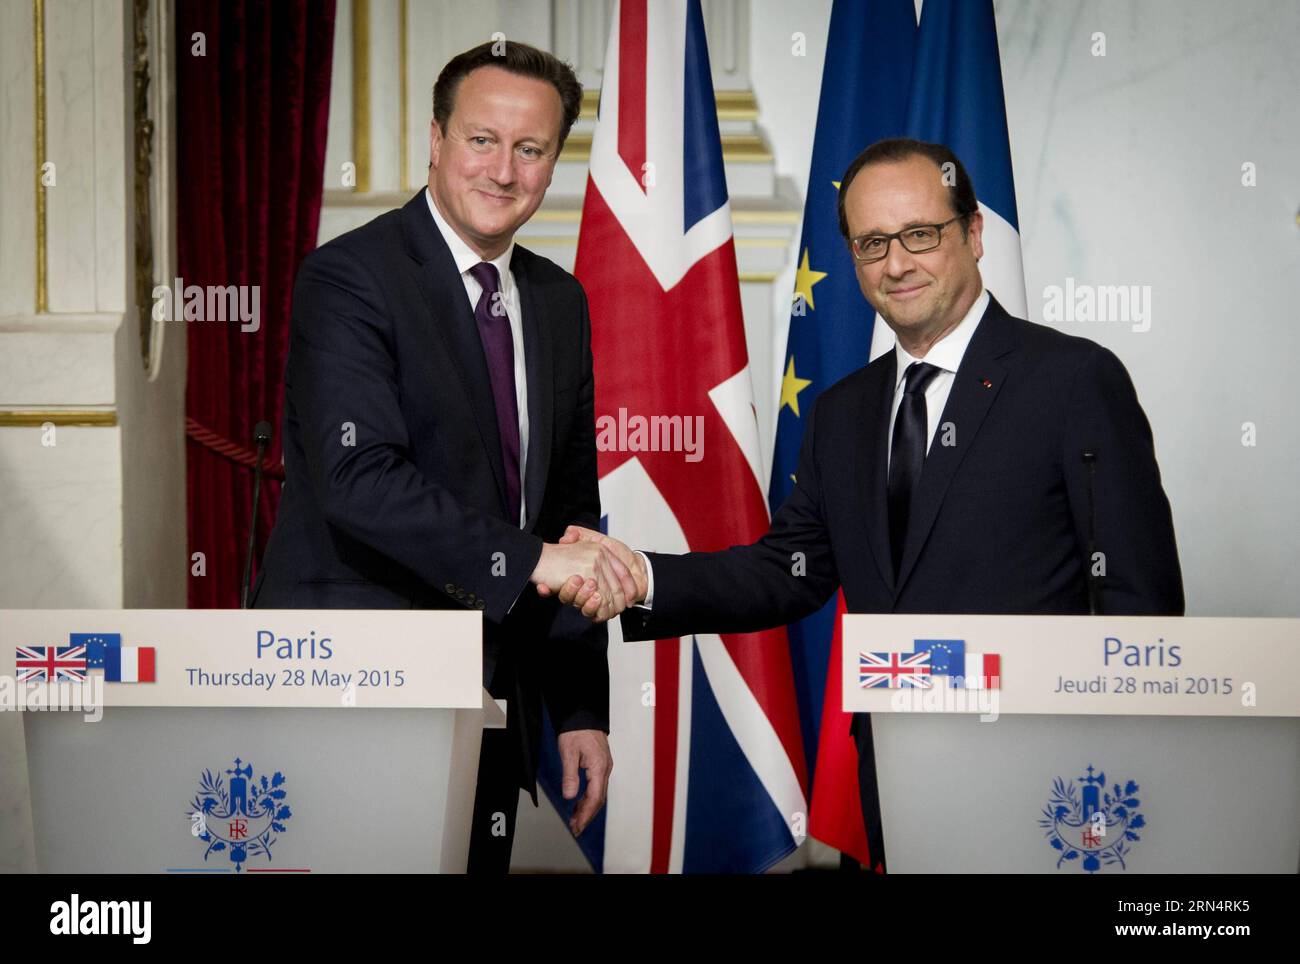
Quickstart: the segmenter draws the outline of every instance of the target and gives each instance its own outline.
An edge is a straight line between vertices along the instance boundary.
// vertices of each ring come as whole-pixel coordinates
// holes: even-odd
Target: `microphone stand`
[[[248,609],[251,590],[250,579],[254,548],[263,465],[266,448],[271,438],[271,427],[268,421],[259,421],[254,430],[257,446],[257,457],[254,469],[254,489],[249,533],[243,577],[241,584],[241,608]]]

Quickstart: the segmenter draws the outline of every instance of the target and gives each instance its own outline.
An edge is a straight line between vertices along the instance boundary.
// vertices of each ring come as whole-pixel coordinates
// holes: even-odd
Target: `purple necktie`
[[[492,390],[506,476],[507,505],[512,523],[517,525],[520,517],[520,474],[519,470],[520,436],[514,369],[513,339],[504,299],[500,294],[498,272],[493,263],[481,262],[468,269],[482,289],[474,314],[486,358]]]

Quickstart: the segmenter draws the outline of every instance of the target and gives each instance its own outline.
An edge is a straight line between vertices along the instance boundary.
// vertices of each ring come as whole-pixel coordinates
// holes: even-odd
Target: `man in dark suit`
[[[543,702],[558,732],[566,798],[576,797],[582,768],[588,785],[569,826],[579,834],[603,805],[612,762],[608,745],[608,664],[604,621],[613,613],[612,579],[596,546],[555,545],[568,523],[595,526],[599,519],[589,321],[585,293],[572,275],[513,242],[514,233],[540,206],[566,136],[579,111],[582,90],[569,66],[525,44],[485,44],[450,60],[435,85],[428,186],[402,207],[324,245],[305,260],[296,281],[285,383],[284,438],[286,486],[253,598],[255,607],[471,609],[484,613],[484,684],[494,697],[507,699],[507,728],[485,732],[480,761],[469,870],[503,872],[509,867],[519,789],[535,790]],[[562,605],[553,595],[570,577],[583,591],[582,611]]]
[[[619,559],[617,571],[634,577],[641,606],[622,613],[625,640],[668,638],[695,633],[750,632],[795,621],[817,610],[842,586],[851,613],[1087,613],[1095,591],[1098,611],[1116,614],[1182,614],[1184,601],[1170,508],[1161,486],[1150,428],[1126,371],[1115,355],[1093,342],[1012,317],[983,288],[980,273],[982,219],[971,182],[959,161],[946,147],[901,139],[875,143],[852,163],[840,184],[840,226],[853,254],[862,292],[898,337],[895,349],[821,393],[807,422],[793,490],[760,542],[715,553],[633,554],[612,539],[575,527],[564,537],[602,544]],[[868,716],[853,720],[860,758],[860,782],[872,858],[884,862]],[[565,587],[558,595],[581,603],[585,591]]]

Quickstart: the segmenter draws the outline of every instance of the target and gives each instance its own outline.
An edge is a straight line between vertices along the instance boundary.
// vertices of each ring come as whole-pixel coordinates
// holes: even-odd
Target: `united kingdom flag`
[[[599,451],[600,492],[609,533],[634,547],[670,552],[709,551],[755,541],[769,526],[745,341],[731,217],[700,2],[623,1],[612,20],[575,268],[590,301],[597,419],[678,417],[703,426],[701,459],[680,451]],[[620,872],[758,872],[798,847],[806,830],[806,773],[785,630],[624,643],[616,619],[610,625],[611,745],[615,761],[606,810],[578,841],[597,870]]]
[[[18,682],[38,682],[83,681],[87,679],[86,649],[84,645],[66,646],[40,646],[16,647],[16,673]]]
[[[931,674],[930,655],[928,651],[912,653],[890,652],[859,652],[859,681],[862,688],[884,687],[893,689],[910,688],[931,688],[933,679]]]

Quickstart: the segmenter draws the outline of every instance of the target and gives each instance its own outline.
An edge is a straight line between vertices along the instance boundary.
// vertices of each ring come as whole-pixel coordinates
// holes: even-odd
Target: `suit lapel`
[[[552,346],[545,311],[545,300],[539,296],[531,274],[532,253],[516,245],[512,260],[511,270],[519,290],[526,365],[529,435],[525,471],[526,531],[533,531],[540,516],[552,445],[554,399],[552,389],[554,383]]]
[[[989,305],[960,363],[913,498],[896,592],[901,591],[912,571],[936,519],[951,481],[966,454],[970,449],[986,416],[1003,386],[1008,371],[997,359],[1015,348],[1018,342],[1011,318],[990,295]],[[953,426],[956,445],[943,445],[944,427],[948,422]]]
[[[506,515],[505,471],[489,375],[480,335],[460,276],[449,249],[439,233],[430,212],[422,189],[402,210],[402,225],[408,253],[417,266],[414,274],[431,318],[428,338],[431,352],[441,341],[442,349],[452,357],[459,380],[471,404],[475,423],[496,482],[502,515]]]
[[[887,442],[896,374],[896,356],[892,350],[878,366],[875,380],[869,383],[866,396],[866,411],[862,416],[871,420],[872,431],[866,434],[863,444],[856,447],[856,475],[859,482],[855,489],[862,501],[861,517],[867,525],[867,540],[884,584],[892,588],[894,581],[893,565],[889,539],[886,468],[888,456]]]

